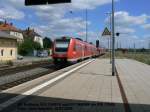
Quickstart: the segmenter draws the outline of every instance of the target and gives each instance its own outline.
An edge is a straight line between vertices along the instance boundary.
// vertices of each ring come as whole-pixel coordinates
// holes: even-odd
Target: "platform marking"
[[[15,103],[20,100],[21,100],[26,97],[34,93],[47,86],[63,78],[67,76],[71,73],[87,65],[96,59],[92,59],[94,60],[91,60],[75,68],[74,68],[71,70],[62,74],[57,77],[55,77],[55,78],[48,81],[42,84],[37,86],[34,88],[30,89],[30,90],[23,93],[22,94],[10,99],[7,101],[1,104],[0,105],[0,111],[1,111],[7,107]]]
[[[123,85],[119,76],[119,74],[116,67],[115,66],[116,75],[119,87],[121,96],[122,98],[125,111],[126,112],[131,112],[131,109],[128,101],[127,96],[124,89]]]

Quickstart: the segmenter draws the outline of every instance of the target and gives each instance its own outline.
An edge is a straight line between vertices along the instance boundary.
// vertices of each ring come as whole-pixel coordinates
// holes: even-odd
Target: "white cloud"
[[[144,35],[144,39],[150,40],[150,34],[146,34],[148,35]]]
[[[74,33],[81,32],[85,31],[85,26],[86,22],[82,19],[78,17],[72,18],[68,18],[70,19],[65,18],[65,14],[68,13],[68,15],[70,11],[74,11],[81,10],[86,9],[84,8],[91,9],[96,8],[97,6],[106,4],[111,2],[111,0],[86,0],[88,1],[82,0],[73,0],[71,4],[64,4],[66,5],[61,4],[57,5],[37,6],[32,9],[35,9],[36,11],[36,15],[43,21],[43,25],[45,23],[47,27],[48,28],[42,28],[39,26],[42,31],[43,32],[44,32],[51,35],[56,35],[54,34],[60,35],[60,32],[62,35],[67,33],[71,35]],[[88,24],[90,25],[90,23],[88,20]],[[46,32],[48,31],[49,33]]]
[[[43,20],[48,20],[45,22],[50,21],[55,20],[55,21],[59,19],[63,19],[66,12],[65,13],[65,9],[59,7],[59,8],[54,7],[50,6],[49,7],[45,6],[37,6],[39,7],[35,7],[36,12],[35,13],[39,18]]]
[[[129,13],[125,11],[118,11],[120,12],[116,12],[115,15],[115,19],[116,25],[123,26],[130,26],[137,25],[141,25],[145,24],[150,17],[150,16],[149,16],[145,14],[143,14],[139,16],[133,16],[129,15]]]
[[[100,40],[100,34],[101,36],[100,32],[88,31],[87,34],[88,38],[88,42],[93,42],[91,43],[96,44],[96,40]],[[84,41],[86,38],[86,32],[84,31],[82,32],[78,32],[76,33],[77,37],[79,37],[83,39]]]
[[[117,26],[115,29],[115,31],[120,33],[123,34],[128,34],[135,33],[137,31],[133,28],[127,27]]]
[[[81,31],[85,31],[86,22],[82,19],[80,18],[76,18],[68,19],[62,18],[64,19],[58,19],[56,22],[55,20],[51,21],[48,23],[44,25],[34,25],[33,27],[39,31],[43,34],[45,35],[46,34],[48,36],[53,36],[58,37],[56,36],[68,34],[73,35],[78,32]],[[87,23],[90,24],[90,22]]]
[[[26,0],[1,0],[1,2],[0,0],[1,4],[8,5],[6,6],[11,5],[12,7],[19,8],[17,7],[22,8],[24,7],[24,1]]]
[[[20,20],[24,18],[25,17],[25,13],[18,8],[18,7],[22,7],[23,5],[24,0],[1,0],[0,3],[0,17],[4,19],[10,19],[14,20],[12,19]]]
[[[75,11],[87,9],[93,9],[97,7],[98,6],[100,6],[106,4],[111,3],[111,0],[72,0],[72,3],[66,4],[49,5],[45,5],[41,6],[29,7],[35,9],[36,11],[36,15],[40,17],[41,18],[45,18],[51,20],[57,19],[64,18],[64,16],[67,12],[69,14],[70,11]]]
[[[111,3],[112,0],[72,0],[72,7],[76,9],[93,9],[97,7],[98,6],[106,4]]]
[[[135,26],[141,26],[147,23],[148,21],[149,18],[150,20],[150,16],[145,14],[143,14],[139,16],[133,16],[128,13],[130,12],[122,11],[117,11],[119,12],[115,12],[115,25],[118,27],[127,27],[125,28]],[[106,18],[105,21],[108,25],[109,22],[109,18]]]
[[[8,5],[6,6],[0,7],[0,17],[4,19],[23,19],[25,16],[26,15],[22,12],[16,9],[15,8]]]
[[[143,25],[143,28],[149,30],[150,28],[150,24],[147,24]]]
[[[0,18],[0,21],[4,21],[2,22],[6,21],[2,18]]]
[[[124,11],[117,11],[119,12],[115,12],[115,31],[118,32],[122,33],[123,34],[131,34],[136,32],[136,30],[134,26],[139,26],[140,28],[143,24],[147,23],[147,21],[150,17],[148,15],[144,14],[143,14],[139,16],[131,16],[128,12]],[[110,19],[108,17],[105,19],[105,22],[108,26]]]

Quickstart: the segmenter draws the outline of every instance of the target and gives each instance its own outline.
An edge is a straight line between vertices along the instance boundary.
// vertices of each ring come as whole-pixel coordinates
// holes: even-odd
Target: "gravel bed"
[[[40,74],[44,72],[47,72],[49,70],[45,68],[39,68],[41,67],[30,70],[26,71],[13,74],[9,75],[3,76],[0,77],[0,85],[2,85],[16,81],[21,79],[29,77]]]

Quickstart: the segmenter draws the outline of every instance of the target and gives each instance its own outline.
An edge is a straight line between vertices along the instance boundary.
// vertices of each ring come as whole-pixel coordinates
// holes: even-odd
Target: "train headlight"
[[[73,54],[75,55],[76,53],[74,50]]]

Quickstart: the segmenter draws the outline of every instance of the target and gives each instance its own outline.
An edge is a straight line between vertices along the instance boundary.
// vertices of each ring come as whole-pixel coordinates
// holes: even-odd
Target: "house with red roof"
[[[11,35],[17,37],[17,42],[19,43],[23,42],[24,38],[23,37],[22,31],[14,26],[13,23],[8,23],[5,19],[5,22],[0,22],[0,31],[2,31]]]

